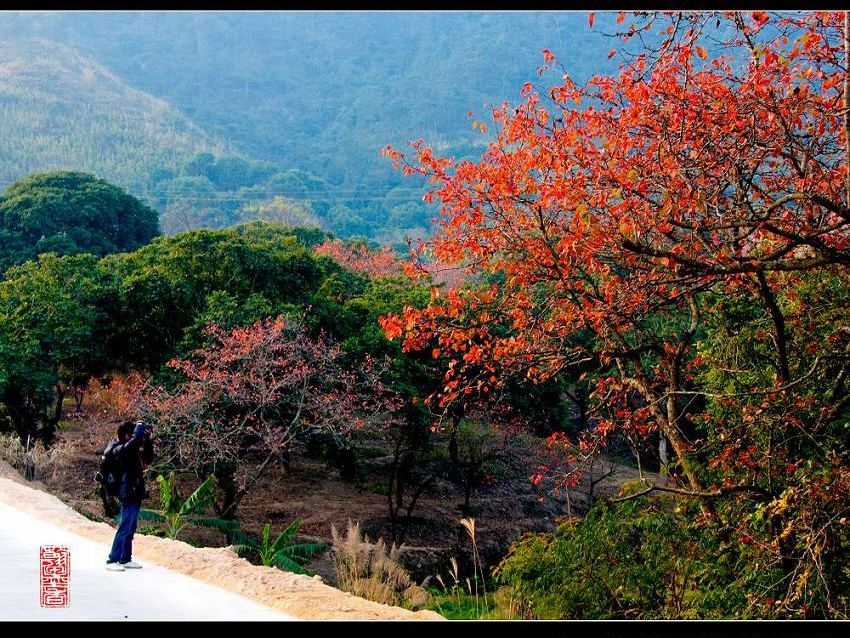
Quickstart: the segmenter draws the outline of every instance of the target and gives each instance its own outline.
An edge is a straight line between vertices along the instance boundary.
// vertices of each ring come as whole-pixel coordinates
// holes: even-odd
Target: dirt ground
[[[472,511],[464,511],[462,488],[446,480],[435,480],[418,502],[402,548],[401,559],[417,582],[439,573],[446,575],[450,559],[456,556],[463,570],[470,562],[470,541],[459,521],[464,516],[474,516],[479,550],[486,567],[495,567],[507,551],[508,547],[525,532],[552,530],[560,516],[584,514],[590,499],[590,475],[586,476],[583,484],[569,492],[569,502],[565,495],[554,495],[530,482],[530,468],[522,468],[474,491],[471,501]],[[342,480],[338,471],[324,461],[310,458],[302,451],[293,455],[288,474],[276,466],[272,467],[240,504],[238,514],[243,530],[258,533],[266,520],[271,522],[273,531],[282,529],[296,517],[303,520],[298,539],[331,542],[331,525],[344,530],[349,520],[359,522],[361,530],[373,541],[382,536],[389,545],[390,531],[387,498],[382,491],[386,474],[383,468],[362,462],[356,479]],[[83,424],[71,422],[61,429],[61,438],[72,443],[75,450],[58,475],[42,477],[50,492],[91,520],[107,521],[92,479],[99,457]],[[623,482],[636,479],[637,470],[622,464],[603,460],[593,468],[593,497],[615,493]],[[228,543],[224,535],[214,530],[187,527],[181,539],[195,546],[222,547]],[[336,580],[328,551],[311,560],[307,567],[332,585]],[[158,505],[155,482],[148,481],[151,497],[144,505],[155,510]],[[599,478],[610,470],[610,476]]]

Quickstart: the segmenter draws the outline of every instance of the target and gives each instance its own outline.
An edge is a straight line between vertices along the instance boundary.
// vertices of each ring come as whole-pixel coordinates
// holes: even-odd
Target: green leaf
[[[238,555],[256,553],[257,549],[256,545],[254,545],[243,543],[239,543],[232,546],[234,552]]]
[[[167,512],[171,511],[172,499],[172,487],[174,476],[173,471],[167,478],[160,474],[156,479],[159,485],[160,495],[160,503],[162,511]]]
[[[252,536],[248,534],[241,530],[240,530],[235,533],[234,538],[234,543],[247,546],[252,548],[256,550],[260,547],[260,543]]]
[[[279,554],[275,556],[274,564],[284,570],[300,574],[310,575],[313,573],[304,568],[300,565],[284,555]]]
[[[235,520],[210,517],[189,517],[188,521],[196,525],[213,528],[223,532],[231,532],[237,530],[240,525],[239,521]]]
[[[166,519],[163,515],[158,512],[151,510],[146,509],[142,509],[139,513],[139,519],[147,521],[152,521],[162,523],[166,521]]]
[[[327,547],[327,543],[302,543],[288,546],[279,551],[295,559],[307,560],[311,558],[316,554],[324,551]]]
[[[273,550],[277,551],[287,545],[292,539],[301,525],[301,519],[296,518],[279,534],[272,546]]]
[[[184,515],[191,513],[202,513],[206,508],[214,497],[214,491],[217,483],[214,475],[210,475],[186,500],[179,509],[180,513]]]

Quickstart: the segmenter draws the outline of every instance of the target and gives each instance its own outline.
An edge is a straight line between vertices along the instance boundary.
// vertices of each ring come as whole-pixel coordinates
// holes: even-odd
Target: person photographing
[[[153,460],[152,428],[142,421],[132,422],[127,420],[118,427],[115,438],[111,441],[104,452],[104,456],[111,455],[117,469],[117,496],[121,504],[119,524],[106,565],[109,571],[123,571],[127,569],[140,569],[141,565],[132,560],[132,546],[142,502],[147,496],[144,480],[145,469]]]

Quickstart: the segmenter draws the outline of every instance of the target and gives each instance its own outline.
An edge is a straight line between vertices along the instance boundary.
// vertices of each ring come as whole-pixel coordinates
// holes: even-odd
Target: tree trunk
[[[225,518],[234,518],[237,501],[237,490],[235,481],[234,470],[231,466],[221,468],[217,468],[214,473],[216,477],[218,485],[223,490],[223,500],[221,506],[217,508],[220,517]]]
[[[562,391],[561,396],[561,401],[568,400],[573,404],[574,411],[572,416],[576,431],[584,431],[588,426],[588,398],[586,389],[582,386],[576,386],[574,391],[566,390]]]
[[[689,454],[689,447],[690,447],[678,430],[677,419],[673,418],[666,423],[663,429],[662,435],[666,435],[674,452],[680,463],[687,479],[692,489],[696,491],[702,491],[704,488],[700,480],[698,479]]]
[[[395,479],[395,506],[397,511],[402,510],[404,499],[404,492],[406,488],[406,477],[408,468],[405,463],[401,462],[397,468]]]
[[[459,453],[457,435],[461,416],[457,413],[453,413],[451,418],[452,424],[450,428],[448,449],[453,469],[457,468],[459,464]]]
[[[394,504],[394,478],[391,478],[387,494],[387,500],[389,513],[390,525],[391,542],[395,542],[397,530],[397,511]]]
[[[582,431],[586,430],[589,424],[588,417],[588,395],[586,389],[581,386],[575,394],[576,401],[575,402],[578,409],[579,423],[579,430]]]
[[[677,423],[678,417],[675,393],[678,389],[677,375],[673,375],[668,391],[666,415],[659,405],[660,399],[650,388],[649,384],[640,376],[632,378],[625,378],[624,381],[640,392],[649,406],[658,426],[660,436],[666,436],[676,456],[680,463],[691,488],[696,491],[702,491],[703,487],[696,474],[695,469],[689,455],[689,445],[679,431]]]
[[[464,502],[463,506],[465,514],[469,512],[473,479],[471,475],[471,472],[467,472],[465,479],[464,486]]]
[[[25,443],[29,437],[36,435],[37,427],[37,420],[35,416],[25,400],[21,395],[13,390],[9,390],[4,397],[4,403],[9,414],[12,424],[22,443]]]
[[[221,516],[227,519],[235,519],[236,510],[241,501],[248,493],[255,483],[261,478],[270,462],[275,458],[279,457],[280,450],[272,450],[267,455],[252,477],[246,481],[243,488],[236,490],[235,485],[234,474],[235,470],[231,470],[227,479],[230,485],[228,489],[233,493],[230,504],[223,509]]]
[[[61,384],[56,384],[56,397],[52,413],[45,421],[44,427],[40,431],[41,438],[46,448],[52,444],[55,437],[56,428],[62,417],[64,400],[66,392]]]
[[[662,436],[666,435],[681,465],[685,475],[693,490],[702,490],[703,486],[698,478],[689,453],[690,446],[687,442],[679,429],[680,414],[677,394],[682,388],[682,359],[696,332],[699,319],[699,310],[695,299],[692,295],[687,298],[691,311],[691,315],[688,327],[683,333],[670,365],[666,406],[666,419],[661,419],[660,423],[664,426]]]
[[[289,475],[290,471],[291,455],[290,451],[287,449],[280,453],[279,461],[283,470],[284,475]]]
[[[412,513],[420,497],[429,484],[436,478],[436,474],[431,474],[419,483],[414,492],[407,507],[404,523],[399,538],[399,544],[403,544],[412,517]]]
[[[25,452],[25,479],[31,481],[35,479],[35,466],[28,454],[30,450],[33,443],[33,439],[28,436],[26,441]]]
[[[391,542],[395,542],[397,533],[398,513],[399,509],[396,504],[396,494],[399,482],[398,477],[400,461],[401,447],[401,436],[396,442],[394,448],[393,460],[389,475],[389,480],[387,488],[387,499],[391,529]]]
[[[761,296],[766,305],[774,324],[775,340],[775,345],[777,353],[777,368],[780,383],[784,383],[790,380],[790,376],[787,349],[787,335],[784,317],[777,303],[774,295],[765,277],[764,272],[758,270],[757,275]]]

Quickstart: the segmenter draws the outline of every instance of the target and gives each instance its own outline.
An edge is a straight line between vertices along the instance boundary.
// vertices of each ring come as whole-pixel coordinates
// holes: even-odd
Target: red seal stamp
[[[60,546],[46,545],[40,547],[40,604],[43,607],[60,608],[69,606],[70,552],[68,546]]]

